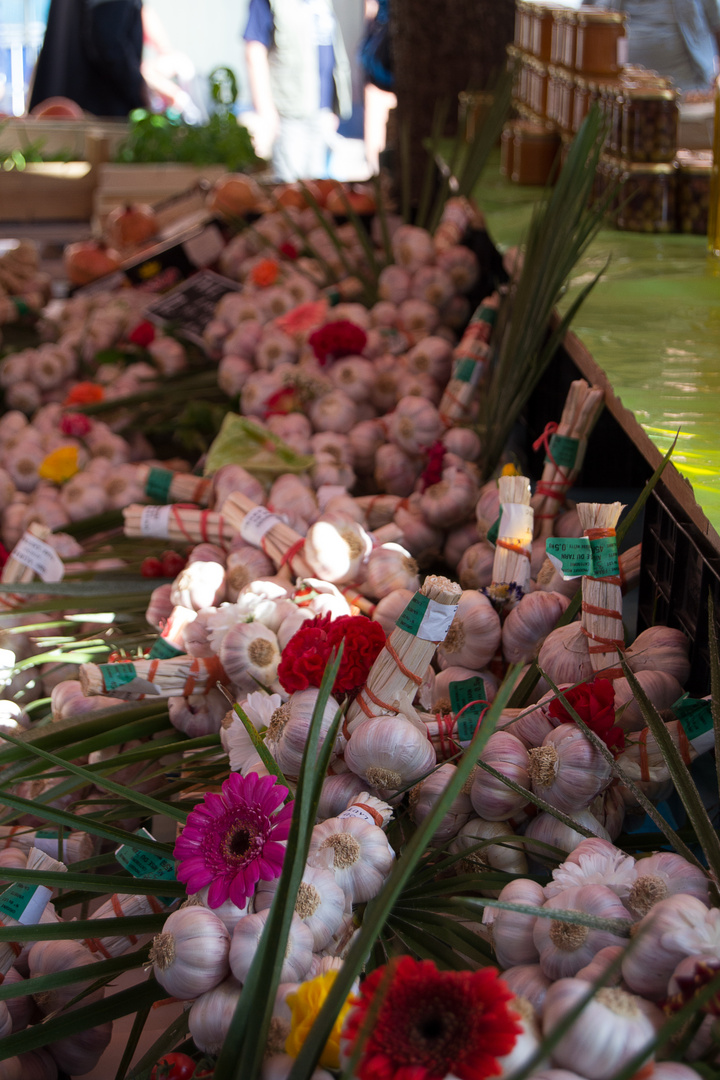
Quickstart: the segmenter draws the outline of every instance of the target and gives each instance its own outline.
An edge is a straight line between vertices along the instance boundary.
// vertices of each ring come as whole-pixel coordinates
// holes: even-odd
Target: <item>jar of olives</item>
[[[682,151],[678,152],[678,226],[680,233],[706,235],[708,230],[711,181],[713,162],[712,151]]]
[[[675,231],[677,198],[677,167],[675,163],[643,164],[622,164],[620,202],[617,217],[617,228],[624,231],[652,233],[667,233]]]
[[[576,16],[577,21],[575,53],[575,67],[579,73],[612,76],[618,75],[623,66],[627,16],[622,13],[596,9],[581,9]]]
[[[623,92],[621,154],[625,160],[638,163],[656,163],[672,161],[677,151],[679,110],[677,92],[665,86],[651,83],[627,86]]]

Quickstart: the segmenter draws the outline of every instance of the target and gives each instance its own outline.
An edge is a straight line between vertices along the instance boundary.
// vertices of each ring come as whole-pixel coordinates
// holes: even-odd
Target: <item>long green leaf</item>
[[[158,1038],[146,1052],[141,1059],[128,1075],[128,1080],[147,1080],[153,1067],[163,1055],[173,1050],[188,1032],[188,1012],[183,1011]]]
[[[147,840],[143,837],[109,825],[100,825],[89,815],[77,815],[48,806],[39,804],[38,800],[33,801],[3,792],[1,801],[11,807],[66,827],[91,833],[120,844],[125,844],[148,851],[154,854],[172,855],[172,848],[168,845]],[[37,813],[42,808],[42,814]]]
[[[708,594],[708,629],[711,683],[711,710],[713,722],[715,745],[716,772],[718,783],[718,790],[720,794],[720,652],[715,617],[715,607],[712,594]]]
[[[141,966],[147,962],[149,946],[135,952],[108,960],[98,961],[88,970],[88,965],[69,969],[15,983],[3,983],[0,987],[0,1001],[6,1001],[21,997],[43,993],[62,988],[78,983],[87,982],[89,973],[97,977],[114,976]]]
[[[80,920],[63,923],[45,923],[27,926],[0,926],[0,941],[79,940],[101,938],[105,936],[135,936],[159,932],[167,919],[166,913],[137,916],[129,916],[113,919],[100,919]],[[155,882],[156,890],[165,883]]]

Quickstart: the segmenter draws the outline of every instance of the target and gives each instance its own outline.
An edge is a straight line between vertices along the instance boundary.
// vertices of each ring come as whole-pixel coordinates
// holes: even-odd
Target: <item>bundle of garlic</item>
[[[52,890],[42,885],[18,884],[11,885],[0,896],[0,925],[7,928],[22,925],[34,925],[41,921],[52,896]],[[38,848],[31,847],[27,855],[25,869],[35,871],[63,872],[67,869],[65,865]],[[22,946],[11,941],[0,943],[0,975],[4,976],[9,970],[22,951]]]
[[[583,577],[582,629],[589,641],[588,650],[593,669],[611,678],[621,676],[622,672],[617,666],[617,651],[624,651],[624,638],[622,632],[622,592],[619,578],[615,529],[623,507],[620,503],[607,504],[578,504],[578,512],[585,536],[590,540],[593,571]]]
[[[177,696],[189,697],[195,693],[208,694],[220,682],[227,685],[228,677],[216,655],[206,658],[179,656],[166,659],[140,660],[99,665],[88,663],[79,665],[79,678],[85,696],[104,695],[109,691],[121,698],[139,698],[150,696],[166,698]]]
[[[192,503],[204,506],[209,505],[212,493],[212,479],[199,477],[189,473],[175,472],[164,467],[141,464],[136,467],[136,480],[146,496],[160,503]]]
[[[0,850],[4,851],[10,848],[16,848],[28,854],[33,847],[66,864],[82,861],[92,856],[95,845],[91,835],[78,831],[72,831],[64,834],[61,843],[58,830],[49,829],[35,830],[22,825],[0,826]]]
[[[512,605],[528,590],[531,574],[531,556],[533,532],[533,513],[530,503],[530,486],[527,477],[507,475],[499,478],[498,485],[501,510],[489,597],[498,605]]]
[[[217,512],[181,504],[170,504],[159,506],[145,506],[133,504],[123,508],[124,528],[125,536],[133,538],[155,538],[197,544],[203,542],[229,547],[233,537],[233,529],[229,520],[221,514]]]
[[[286,566],[293,575],[299,577],[316,577],[303,554],[305,539],[284,523],[278,515],[255,503],[240,492],[233,492],[223,504],[223,514],[229,526],[239,534],[243,541],[262,550],[273,562],[278,571]]]
[[[471,420],[477,388],[485,375],[490,353],[489,342],[495,322],[499,305],[499,295],[494,293],[489,297],[484,299],[473,315],[460,343],[454,351],[453,372],[439,406],[440,414],[448,427]]]

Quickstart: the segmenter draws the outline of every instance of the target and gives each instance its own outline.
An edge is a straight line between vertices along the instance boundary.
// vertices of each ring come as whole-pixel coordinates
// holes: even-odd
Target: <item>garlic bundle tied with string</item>
[[[528,590],[531,574],[531,557],[533,534],[533,513],[530,504],[530,482],[525,476],[501,476],[498,481],[501,510],[492,579],[489,594],[495,603],[512,605]]]

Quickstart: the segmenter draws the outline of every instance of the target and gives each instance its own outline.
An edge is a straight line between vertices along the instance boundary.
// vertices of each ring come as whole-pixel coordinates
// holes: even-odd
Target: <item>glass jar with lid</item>
[[[677,150],[679,109],[677,91],[662,85],[648,82],[644,84],[626,86],[623,92],[621,154],[624,159],[633,162],[659,163],[672,161]]]
[[[551,125],[533,123],[526,121],[518,121],[515,125],[513,143],[511,177],[514,183],[542,186],[548,182],[552,174],[558,152],[560,148],[560,137]]]
[[[554,18],[554,9],[551,5],[536,3],[532,5],[531,21],[532,44],[531,51],[536,58],[546,63],[550,62],[552,57],[552,38]]]
[[[547,104],[548,74],[547,65],[539,60],[532,60],[529,64],[529,104],[531,109],[540,117],[544,119],[546,115]]]
[[[678,228],[681,233],[700,235],[706,235],[708,231],[711,183],[713,160],[712,151],[691,151],[679,150],[678,155]]]
[[[575,75],[571,72],[561,69],[559,81],[559,95],[557,103],[556,121],[563,134],[571,134],[574,109]]]
[[[619,156],[622,118],[620,93],[621,87],[620,79],[605,78],[598,81],[598,102],[606,127],[605,152],[612,155]]]
[[[673,163],[644,164],[623,162],[620,178],[621,188],[619,199],[620,203],[617,216],[617,228],[624,231],[652,233],[669,233],[674,231],[676,226],[677,192],[677,166]]]
[[[618,75],[622,69],[625,58],[627,16],[622,13],[597,9],[581,9],[576,15],[575,67],[579,73],[612,76]]]
[[[562,65],[564,61],[564,51],[565,33],[568,20],[569,10],[562,8],[553,10],[551,38],[551,48],[550,63],[558,65]]]

